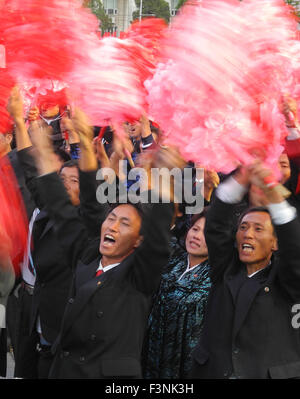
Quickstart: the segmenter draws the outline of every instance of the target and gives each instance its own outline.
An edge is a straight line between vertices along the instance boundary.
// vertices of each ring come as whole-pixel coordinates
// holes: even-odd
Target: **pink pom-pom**
[[[122,132],[118,127],[124,122],[138,120],[143,112],[147,110],[146,93],[144,85],[145,80],[152,77],[160,54],[159,49],[159,41],[163,36],[167,26],[161,19],[153,18],[134,23],[124,34],[122,40],[115,37],[107,37],[102,39],[97,47],[85,52],[85,60],[78,62],[75,68],[66,79],[75,103],[85,111],[94,125],[114,124],[117,131]]]
[[[176,17],[161,44],[161,60],[152,79],[146,80],[145,85],[148,91],[149,114],[158,122],[166,136],[166,142],[178,146],[186,158],[200,163],[206,167],[229,173],[239,162],[248,163],[259,154],[273,168],[282,149],[281,144],[287,132],[279,104],[284,93],[293,93],[297,85],[299,73],[299,56],[294,57],[299,44],[296,40],[296,22],[289,9],[282,0],[262,0],[258,2],[247,0],[240,2],[232,0],[208,0],[200,2],[192,1],[187,3]],[[258,150],[264,148],[263,152]]]
[[[143,65],[138,65],[134,62],[133,49],[128,49],[129,45],[122,40],[112,37],[101,40],[97,49],[90,53],[86,59],[86,63],[78,63],[70,75],[66,78],[74,103],[84,110],[89,117],[92,124],[97,125],[107,125],[109,120],[119,123],[129,120],[136,119],[142,112],[144,108],[146,94],[139,75],[144,73]]]
[[[143,112],[147,109],[146,92],[144,85],[145,80],[153,76],[159,53],[159,40],[163,35],[167,25],[159,19],[152,19],[133,24],[125,34],[123,39],[108,37],[101,40],[97,48],[86,53],[86,58],[84,62],[79,62],[66,80],[74,97],[74,102],[86,112],[93,124],[102,126],[111,123],[119,126],[126,121],[134,121],[139,119]],[[122,130],[116,127],[118,131]]]

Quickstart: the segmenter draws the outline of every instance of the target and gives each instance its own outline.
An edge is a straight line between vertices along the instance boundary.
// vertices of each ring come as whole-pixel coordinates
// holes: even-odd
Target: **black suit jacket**
[[[55,357],[50,374],[50,378],[94,378],[117,377],[141,377],[141,367],[140,360],[143,340],[153,292],[158,288],[162,269],[168,260],[169,252],[170,229],[173,212],[173,204],[155,204],[147,215],[144,240],[140,247],[117,266],[98,277],[95,277],[101,255],[99,251],[99,240],[87,247],[87,243],[85,229],[71,206],[61,183],[54,173],[40,178],[41,190],[48,201],[48,211],[54,219],[57,226],[58,237],[65,247],[71,267],[76,266],[75,277],[71,296],[68,302],[59,338],[53,347]]]
[[[69,294],[72,280],[72,269],[68,267],[69,265],[65,252],[56,234],[56,230],[55,221],[49,218],[43,199],[39,194],[38,186],[37,171],[32,153],[33,148],[27,148],[18,152],[18,156],[26,177],[26,182],[31,191],[34,198],[41,210],[33,225],[32,238],[33,245],[32,256],[36,271],[36,282],[35,282],[31,316],[30,331],[36,329],[37,316],[40,315],[41,326],[44,338],[50,343],[53,343],[57,337],[59,332],[64,311]],[[80,198],[81,202],[80,207],[74,208],[74,212],[82,219],[87,227],[89,240],[98,235],[98,230],[94,228],[95,223],[94,218],[99,218],[99,204],[97,203],[95,194],[96,188],[96,181],[95,172],[88,172],[86,173],[80,173],[80,185],[81,191]]]
[[[10,151],[7,155],[14,170],[19,187],[24,203],[26,210],[28,219],[31,219],[30,218],[35,207],[34,199],[33,199],[29,189],[27,187],[24,174],[24,171],[19,161],[16,149],[13,149],[15,150]]]
[[[193,362],[191,378],[300,378],[300,337],[299,330],[292,327],[292,306],[296,303],[300,303],[300,224],[298,218],[286,224],[275,226],[279,247],[278,253],[273,257],[271,265],[252,277],[248,279],[245,266],[240,263],[231,232],[230,221],[234,211],[234,205],[227,205],[216,197],[206,220],[206,241],[208,246],[211,269],[212,287],[209,298],[202,332],[199,343],[193,353]]]

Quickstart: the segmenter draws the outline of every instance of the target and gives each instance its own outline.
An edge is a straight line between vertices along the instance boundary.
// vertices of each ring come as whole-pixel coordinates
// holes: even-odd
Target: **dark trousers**
[[[38,378],[41,379],[47,379],[49,375],[49,373],[52,363],[54,357],[51,352],[51,346],[39,344],[37,348],[39,348],[37,350],[39,355],[38,366]]]
[[[9,297],[7,307],[7,326],[13,349],[15,364],[15,369],[14,376],[17,377],[27,379],[34,379],[38,378],[38,363],[39,355],[36,348],[39,341],[39,336],[37,332],[29,333],[30,320],[32,304],[32,296],[28,290],[24,286],[20,284],[14,290]]]
[[[7,365],[7,333],[6,328],[0,328],[0,376],[5,378],[6,377]]]

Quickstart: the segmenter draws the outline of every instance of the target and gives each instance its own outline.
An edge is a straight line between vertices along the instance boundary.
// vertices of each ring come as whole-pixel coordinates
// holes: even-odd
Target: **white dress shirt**
[[[99,272],[97,271],[102,270],[104,272],[108,271],[108,270],[112,269],[120,264],[120,262],[118,263],[113,264],[106,266],[104,266],[103,268],[102,263],[100,259],[99,266],[96,272]]]
[[[231,176],[226,180],[226,181],[219,185],[216,191],[217,197],[222,201],[226,203],[234,204],[240,202],[246,193],[247,192],[247,188],[240,184]],[[290,205],[285,199],[283,202],[274,204],[268,204],[267,207],[271,215],[272,220],[275,225],[279,225],[287,223],[296,218],[297,214],[296,209]]]

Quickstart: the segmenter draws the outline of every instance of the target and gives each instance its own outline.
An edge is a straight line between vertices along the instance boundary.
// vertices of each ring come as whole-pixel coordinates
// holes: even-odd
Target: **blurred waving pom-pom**
[[[20,273],[19,265],[23,258],[27,240],[28,223],[25,208],[23,202],[12,167],[6,157],[2,157],[0,160],[0,196],[1,200],[0,215],[0,223],[2,234],[6,239],[2,246],[2,251],[7,251],[13,263],[16,275]]]
[[[7,110],[7,106],[11,91],[14,86],[14,82],[8,72],[6,68],[0,68],[0,134],[9,133],[7,132],[12,132],[13,128],[13,121],[10,116]]]
[[[152,63],[156,64],[161,55],[160,52],[160,42],[164,36],[167,28],[167,24],[163,19],[157,18],[146,18],[139,21],[134,21],[130,26],[128,30],[124,33],[123,38],[127,38],[133,40],[137,43],[141,45],[145,52],[147,52],[147,56]]]
[[[295,39],[296,22],[283,0],[262,0],[258,2],[248,0],[241,2],[234,0],[205,0],[188,2],[173,20],[172,24],[161,44],[161,60],[152,79],[147,80],[145,84],[148,91],[149,114],[153,116],[165,133],[167,143],[179,145],[185,157],[220,171],[229,172],[240,162],[247,163],[251,161],[257,148],[265,147],[264,157],[266,161],[274,164],[274,160],[281,150],[280,144],[287,133],[279,105],[282,94],[293,89],[297,80],[297,62],[292,60],[290,46],[297,46]],[[271,26],[275,26],[275,36]]]
[[[103,38],[100,42],[98,48],[86,52],[86,60],[78,63],[66,80],[74,97],[75,103],[87,113],[92,123],[96,125],[103,125],[110,121],[117,125],[127,121],[133,121],[138,120],[143,112],[147,109],[146,92],[144,85],[145,80],[152,77],[157,63],[160,58],[160,42],[166,30],[166,24],[162,19],[153,18],[134,23],[125,33],[122,40],[114,37]]]
[[[20,84],[31,79],[52,79],[63,80],[64,75],[71,70],[76,63],[84,56],[84,49],[95,45],[97,38],[98,23],[96,17],[86,8],[82,7],[80,0],[50,0],[46,1],[34,0],[5,0],[0,3],[0,32],[6,47],[6,61],[7,67]]]
[[[141,59],[137,59],[135,54],[136,46],[134,43],[112,37],[101,40],[98,48],[90,54],[85,63],[78,63],[76,67],[67,79],[74,102],[87,114],[91,122],[95,125],[107,125],[108,120],[118,123],[122,123],[126,121],[138,120],[145,106],[145,102],[146,92],[143,84],[145,77],[148,73],[147,67]],[[74,82],[73,85],[68,82]]]
[[[49,80],[33,80],[29,82],[23,82],[22,86],[20,87],[23,99],[24,107],[24,118],[27,115],[29,110],[34,107],[38,107],[40,111],[44,111],[57,105],[62,113],[66,108],[69,103],[67,87],[65,83],[57,81]]]
[[[55,91],[51,90],[47,90],[43,93],[39,93],[37,97],[36,104],[37,106],[42,112],[54,107],[58,105],[61,110],[65,109],[68,103],[66,89],[61,89],[63,90]]]

